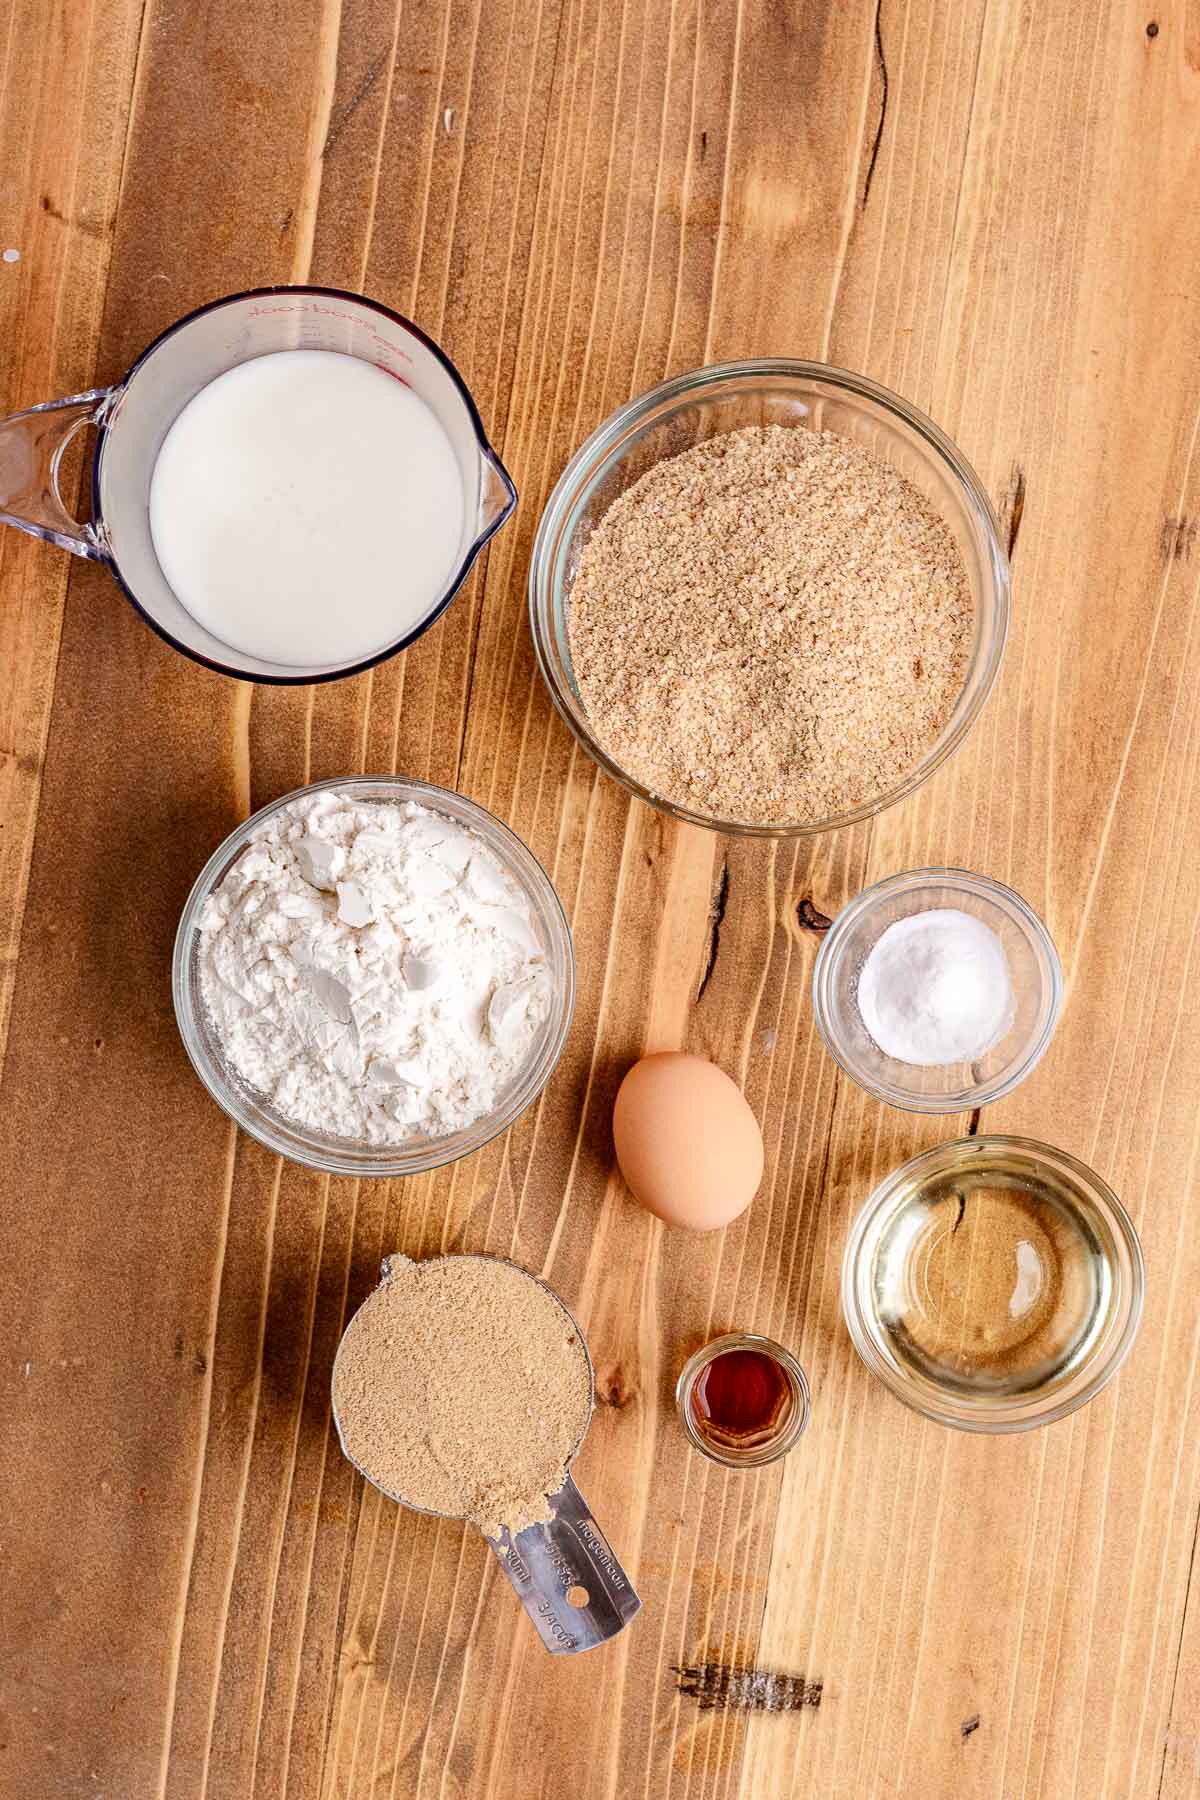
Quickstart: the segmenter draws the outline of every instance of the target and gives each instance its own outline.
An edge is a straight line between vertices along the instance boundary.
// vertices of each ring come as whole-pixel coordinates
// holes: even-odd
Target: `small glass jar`
[[[894,874],[863,891],[843,908],[822,940],[813,975],[813,1008],[818,1029],[830,1054],[852,1080],[883,1103],[916,1113],[947,1114],[980,1108],[1012,1092],[1033,1070],[1049,1046],[1063,1005],[1064,987],[1059,957],[1046,926],[1018,893],[988,877],[957,868],[934,867]],[[900,1062],[884,1052],[869,1035],[858,1004],[858,980],[872,948],[889,927],[921,912],[948,908],[967,913],[995,934],[1003,949],[1013,993],[1013,1017],[1003,1034],[975,1062],[920,1066]]]
[[[693,1446],[715,1463],[727,1468],[744,1469],[761,1467],[780,1459],[792,1448],[807,1428],[811,1409],[809,1384],[803,1369],[794,1356],[779,1343],[758,1334],[735,1332],[716,1338],[695,1352],[684,1365],[675,1388],[676,1406],[683,1428]],[[697,1391],[701,1378],[715,1361],[733,1352],[749,1352],[768,1359],[784,1380],[788,1394],[777,1418],[765,1433],[751,1436],[741,1443],[709,1434],[698,1413]]]

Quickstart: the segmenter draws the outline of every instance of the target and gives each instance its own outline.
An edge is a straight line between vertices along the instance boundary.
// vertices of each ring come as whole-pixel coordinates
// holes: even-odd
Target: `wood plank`
[[[1144,1201],[1152,1193],[1189,1193],[1195,1176],[1192,1121],[1163,1109],[1161,1073],[1191,1034],[1184,992],[1163,974],[1169,944],[1186,967],[1197,897],[1166,845],[1187,839],[1194,792],[1195,571],[1163,561],[1164,515],[1195,511],[1193,441],[1200,394],[1190,378],[1166,391],[1128,360],[1131,317],[1166,370],[1192,367],[1197,319],[1165,297],[1150,275],[1198,223],[1179,184],[1197,171],[1194,133],[1184,154],[1165,137],[1177,67],[1120,18],[1110,36],[1081,13],[1046,16],[1036,30],[998,8],[984,20],[974,76],[949,88],[974,93],[944,301],[924,332],[944,347],[930,368],[930,406],[971,455],[999,503],[1023,491],[1014,631],[1001,690],[972,746],[916,803],[877,822],[869,873],[942,860],[985,869],[1013,883],[1046,914],[1070,972],[1071,1002],[1055,1048],[1038,1076],[985,1121],[1065,1144],[1107,1173],[1135,1212],[1147,1251],[1151,1292],[1137,1360],[1116,1390],[1078,1419],[1028,1440],[975,1446],[912,1423],[891,1429],[856,1408],[829,1488],[789,1470],[779,1532],[819,1515],[860,1520],[872,1539],[869,1557],[839,1555],[810,1603],[797,1610],[780,1581],[764,1618],[763,1657],[833,1666],[848,1698],[833,1756],[812,1734],[782,1771],[767,1748],[746,1763],[745,1793],[786,1792],[788,1779],[849,1792],[1121,1794],[1156,1790],[1197,1496],[1194,1458],[1173,1427],[1153,1430],[1155,1381],[1172,1368],[1189,1396],[1195,1331],[1176,1294],[1187,1286],[1196,1241]],[[879,363],[879,323],[920,317],[914,296],[893,297],[870,262],[861,280],[852,249],[845,293],[870,335],[832,353],[913,391],[912,380]],[[895,1135],[878,1109],[847,1095],[834,1135],[871,1145],[874,1175],[896,1160]],[[906,91],[914,59],[902,36],[899,63],[889,60],[890,102],[928,127],[928,107]],[[1158,972],[1142,970],[1120,894],[1134,892]],[[926,360],[920,337],[891,326],[893,350],[908,371]],[[1135,485],[1112,444],[1115,415],[1140,447]],[[1046,167],[1078,171],[1078,184],[1045,194]],[[879,1529],[863,1496],[889,1496]],[[908,216],[929,218],[931,203],[906,194]],[[940,59],[937,42],[921,45],[921,69]],[[1091,95],[1090,104],[1065,108],[1066,93]],[[886,143],[876,179],[892,178]]]
[[[34,1466],[45,1539],[29,1547],[8,1608],[28,1671],[18,1684],[8,1755],[27,1781],[54,1795],[90,1779],[98,1791],[157,1794],[165,1778],[193,1555],[204,1551],[199,1498],[208,1429],[227,1424],[213,1400],[218,1299],[255,1315],[252,1262],[236,1261],[223,1282],[225,1248],[239,1245],[233,1133],[197,1092],[177,1040],[166,977],[174,928],[197,862],[247,806],[244,690],[185,663],[143,627],[97,568],[72,569],[49,740],[4,1091],[13,1139],[4,1163],[5,1217],[24,1220],[5,1265],[5,1299],[22,1357],[5,1360],[6,1399],[31,1419],[15,1466],[6,1455],[5,1495],[24,1495]],[[170,9],[147,6],[97,374],[112,379],[171,318],[222,291],[290,277],[294,258],[285,219],[308,191],[312,107],[325,78],[319,10],[300,7]],[[294,1256],[277,1264],[299,1293],[320,1274],[322,1199],[319,1190]],[[55,1664],[88,1672],[52,1710],[35,1648],[52,1635]],[[285,1474],[299,1425],[289,1410],[276,1432]],[[305,1355],[279,1375],[282,1394],[305,1390]],[[246,1676],[251,1706],[264,1681],[259,1667]],[[22,1391],[14,1383],[26,1360],[33,1370]],[[79,1096],[63,1121],[63,1095]],[[270,1169],[255,1202],[273,1190]]]
[[[60,19],[38,4],[11,0],[0,16],[0,415],[92,386],[100,319],[111,251],[141,9],[136,0],[99,0],[87,10],[67,8]],[[69,561],[43,550],[23,533],[0,531],[0,804],[0,1068],[2,1072]]]
[[[148,0],[133,87],[139,13],[97,1],[88,29],[15,5],[0,120],[3,177],[36,254],[0,268],[0,304],[17,310],[0,361],[12,405],[89,381],[110,243],[113,256],[95,368],[108,380],[162,324],[214,293],[287,278],[363,288],[417,318],[455,356],[522,491],[522,508],[446,618],[406,656],[359,680],[286,693],[227,684],[173,657],[89,570],[0,534],[12,747],[0,854],[11,1023],[2,1095],[12,1149],[0,1162],[2,1402],[21,1429],[0,1448],[0,1492],[39,1499],[3,1520],[0,1790],[185,1797],[534,1796],[771,1800],[772,1795],[1139,1797],[1197,1792],[1195,1351],[1197,1014],[1188,992],[1197,943],[1198,432],[1200,41],[1187,6],[1075,8],[1057,0],[705,9],[692,0],[282,1],[183,9]],[[815,355],[867,371],[930,409],[972,457],[1015,539],[1016,615],[1003,681],[971,743],[919,796],[871,825],[802,844],[744,845],[677,827],[628,800],[575,749],[540,687],[524,622],[526,569],[539,510],[569,452],[614,405],[667,373],[728,355]],[[247,808],[313,777],[392,768],[462,788],[509,819],[550,867],[574,926],[581,991],[570,1046],[540,1105],[469,1163],[403,1184],[319,1179],[237,1139],[199,1090],[177,1044],[164,977],[177,910],[205,853]],[[885,1111],[838,1080],[811,1023],[812,908],[829,915],[868,879],[925,861],[960,861],[1013,882],[1047,916],[1069,972],[1069,1008],[1047,1061],[985,1124],[1062,1142],[1114,1180],[1143,1231],[1150,1285],[1141,1344],[1118,1383],[1075,1420],[1015,1440],[972,1440],[925,1425],[896,1406],[857,1364],[839,1314],[839,1261],[851,1215],[884,1171],[957,1127]],[[526,1630],[481,1544],[456,1526],[401,1513],[354,1478],[328,1428],[328,1374],[340,1326],[394,1249],[500,1249],[552,1279],[589,1330],[601,1403],[577,1472],[646,1602],[633,1631],[598,1657],[551,1663]],[[631,1206],[613,1170],[607,1118],[620,1072],[643,1048],[683,1043],[739,1078],[765,1128],[768,1174],[752,1211],[719,1239],[680,1239]],[[773,1332],[798,1349],[814,1381],[814,1425],[786,1465],[746,1479],[687,1453],[670,1409],[675,1372],[698,1341],[735,1323]],[[699,1709],[675,1667],[712,1660],[821,1680],[821,1704],[780,1715]],[[41,172],[71,158],[106,239],[36,214]]]

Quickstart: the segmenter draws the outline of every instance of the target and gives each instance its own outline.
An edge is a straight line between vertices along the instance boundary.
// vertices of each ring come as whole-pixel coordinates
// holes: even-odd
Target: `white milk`
[[[159,450],[150,485],[149,516],[154,546],[165,577],[186,610],[220,641],[254,658],[313,669],[368,658],[416,627],[439,599],[464,553],[464,500],[459,467],[447,434],[426,403],[402,382],[358,358],[318,349],[271,353],[228,370],[199,391],[176,418]]]

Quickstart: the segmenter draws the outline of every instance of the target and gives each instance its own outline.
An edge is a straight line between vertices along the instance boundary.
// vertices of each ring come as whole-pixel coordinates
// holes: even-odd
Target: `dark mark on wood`
[[[875,56],[881,85],[880,109],[861,200],[861,210],[865,211],[868,201],[884,131],[889,93],[889,79],[882,37],[881,22],[882,0],[877,0],[874,25]]]
[[[49,195],[43,195],[40,202],[41,210],[54,220],[79,230],[86,236],[96,239],[103,239],[107,234],[107,228],[101,223],[81,216],[73,218],[56,206]]]
[[[830,1101],[828,1109],[825,1136],[815,1194],[818,1200],[825,1196],[831,1158],[834,1123],[837,1115],[837,1102],[839,1093],[840,1071],[835,1065],[833,1076]]]
[[[710,906],[710,929],[706,963],[698,988],[696,998],[697,1004],[703,996],[714,970],[719,950],[721,928],[727,909],[730,881],[727,856],[722,862],[721,873]]]
[[[294,208],[289,207],[284,214],[280,226],[280,235],[285,236],[292,224],[294,217]]]
[[[964,1720],[960,1727],[961,1740],[965,1741],[980,1727],[980,1714],[975,1714]]]
[[[1157,37],[1160,28],[1157,22],[1152,20],[1146,25],[1146,37],[1152,40]]]
[[[1199,522],[1194,518],[1169,516],[1164,518],[1160,533],[1160,554],[1164,562],[1175,560],[1190,560],[1196,543]]]
[[[831,928],[832,919],[816,908],[811,898],[806,896],[799,901],[796,907],[797,918],[801,928],[822,935]]]
[[[694,1664],[674,1665],[679,1693],[698,1701],[700,1711],[719,1710],[777,1713],[820,1707],[823,1681],[712,1661]]]
[[[970,1113],[967,1131],[967,1137],[977,1137],[980,1127],[982,1110],[981,1106],[976,1106]],[[983,1084],[985,1077],[983,1065],[979,1060],[971,1063],[971,1072],[972,1080],[978,1089]]]
[[[700,159],[702,163],[706,157],[707,147],[707,131],[703,129],[700,133],[699,143],[700,149]]]
[[[381,50],[372,63],[358,88],[335,119],[331,119],[321,154],[323,161],[327,158],[373,89],[389,60],[391,51],[389,46]]]
[[[610,1375],[597,1377],[595,1390],[597,1404],[610,1406],[617,1410],[623,1410],[635,1398],[636,1388],[627,1384],[622,1368],[618,1365]]]
[[[207,1358],[203,1351],[198,1350],[194,1353],[193,1360],[193,1372],[197,1375],[202,1375],[206,1373],[208,1367]]]
[[[26,774],[37,774],[40,769],[39,758],[28,752],[18,754],[14,747],[0,746],[0,768],[11,763],[19,771]]]
[[[1014,463],[1010,480],[1010,485],[1005,504],[1005,510],[1007,514],[1007,553],[1010,563],[1014,555],[1023,516],[1026,494],[1026,484],[1023,470],[1019,464]]]
[[[173,1355],[175,1360],[182,1360],[184,1349],[184,1336],[182,1332],[176,1334],[174,1344]]]

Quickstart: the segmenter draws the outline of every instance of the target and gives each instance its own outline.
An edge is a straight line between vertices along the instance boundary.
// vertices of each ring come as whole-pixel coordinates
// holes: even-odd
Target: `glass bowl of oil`
[[[1086,1404],[1117,1373],[1136,1336],[1143,1304],[1144,1266],[1136,1230],[1116,1195],[1093,1171],[1063,1151],[1029,1139],[987,1134],[943,1144],[915,1157],[880,1182],[853,1224],[843,1263],[842,1304],[851,1335],[862,1360],[900,1400],[927,1418],[971,1432],[1007,1433],[1050,1423]]]

